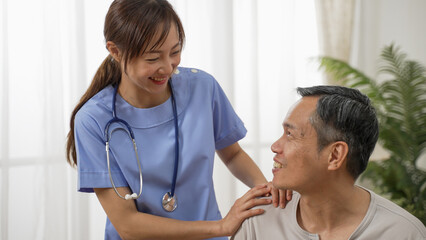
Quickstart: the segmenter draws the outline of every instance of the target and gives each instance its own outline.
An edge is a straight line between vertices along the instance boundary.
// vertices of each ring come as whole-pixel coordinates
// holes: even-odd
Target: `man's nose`
[[[280,148],[279,142],[277,141],[275,142],[271,145],[271,151],[274,153],[278,153]]]

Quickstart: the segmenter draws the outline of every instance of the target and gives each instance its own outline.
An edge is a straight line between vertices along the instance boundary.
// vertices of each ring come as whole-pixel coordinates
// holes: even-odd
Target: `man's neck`
[[[307,231],[311,233],[316,233],[320,235],[321,239],[347,239],[362,221],[368,209],[370,202],[370,194],[365,190],[353,185],[349,187],[347,186],[343,187],[341,183],[334,186],[328,186],[320,191],[316,191],[315,193],[301,193],[301,195],[297,211],[297,219],[300,226]]]

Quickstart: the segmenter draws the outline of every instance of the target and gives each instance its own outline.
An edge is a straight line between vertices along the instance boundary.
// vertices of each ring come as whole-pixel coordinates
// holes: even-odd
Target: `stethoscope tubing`
[[[118,90],[118,83],[114,88],[114,92],[112,100],[112,112],[113,118],[107,122],[105,127],[105,131],[107,162],[109,177],[112,186],[116,194],[121,198],[126,200],[139,198],[142,192],[143,178],[141,169],[141,165],[134,135],[132,129],[128,123],[124,120],[117,117],[116,110],[116,97]],[[140,185],[139,194],[134,193],[123,196],[119,193],[116,187],[112,177],[110,164],[109,141],[110,141],[112,132],[116,130],[115,128],[111,133],[109,133],[109,128],[112,123],[119,123],[123,124],[127,128],[125,129],[132,141],[139,170]],[[171,187],[170,196],[174,198],[177,177],[177,173],[179,162],[179,132],[177,110],[173,86],[171,79],[170,78],[169,82],[171,90],[171,99],[173,111],[174,120],[175,136],[175,156],[173,176]]]
[[[177,173],[179,162],[179,132],[178,121],[177,112],[176,101],[175,101],[173,85],[172,84],[170,80],[171,94],[171,96],[173,112],[174,116],[175,136],[175,159],[174,166],[173,179],[171,189],[171,196],[174,197],[175,188],[177,177]]]

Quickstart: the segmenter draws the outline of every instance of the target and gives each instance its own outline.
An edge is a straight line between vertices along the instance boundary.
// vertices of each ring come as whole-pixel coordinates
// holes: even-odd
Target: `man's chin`
[[[290,188],[289,187],[289,186],[285,184],[282,183],[284,182],[276,180],[275,177],[274,177],[272,181],[273,186],[277,189],[285,190]]]

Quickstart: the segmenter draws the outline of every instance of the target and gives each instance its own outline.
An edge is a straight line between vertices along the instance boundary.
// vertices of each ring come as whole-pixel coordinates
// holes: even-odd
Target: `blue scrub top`
[[[178,202],[178,207],[172,212],[166,212],[162,207],[161,201],[164,194],[171,191],[171,185],[173,176],[175,153],[175,132],[171,99],[158,106],[146,109],[136,108],[129,104],[117,93],[116,110],[118,117],[128,122],[134,132],[141,164],[143,179],[142,195],[136,200],[137,209],[142,212],[164,217],[190,221],[205,220],[218,220],[222,218],[217,205],[212,178],[215,151],[231,145],[244,137],[247,131],[242,122],[233,109],[225,94],[215,79],[210,75],[200,70],[185,68],[178,68],[172,79],[177,108],[179,126],[180,156],[175,192]],[[82,192],[93,192],[93,188],[111,188],[107,167],[104,130],[106,124],[112,117],[112,98],[114,91],[113,86],[108,86],[93,97],[78,111],[75,120],[75,136],[78,166],[78,190]],[[131,139],[118,123],[114,123],[110,128],[112,136],[110,143],[110,157],[112,174],[116,187],[129,187],[134,192],[139,193],[139,172]],[[107,218],[105,239],[120,239],[118,234]]]

